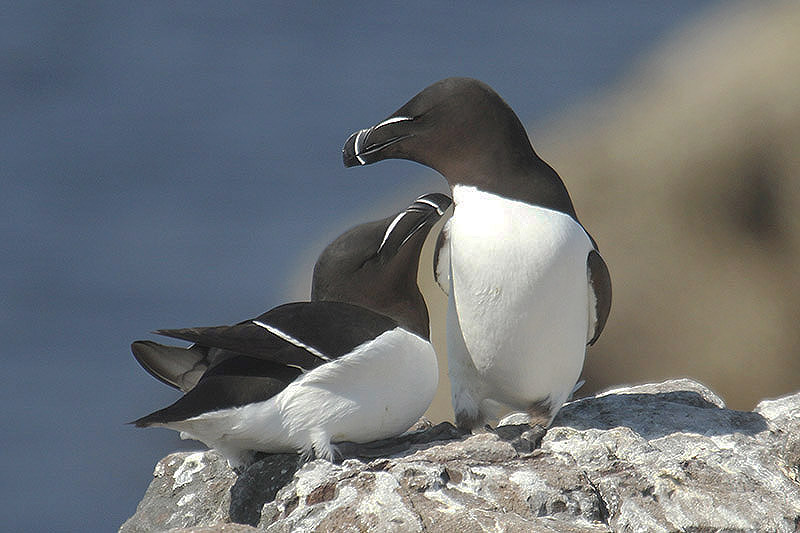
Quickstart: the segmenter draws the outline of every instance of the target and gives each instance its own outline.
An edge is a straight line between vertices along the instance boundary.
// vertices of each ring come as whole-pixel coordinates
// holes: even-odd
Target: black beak
[[[360,130],[360,131],[352,134],[347,140],[343,148],[343,160],[344,166],[348,168],[351,167],[365,164],[358,159],[358,154],[356,154],[355,143],[357,137],[367,130]]]
[[[369,164],[386,158],[385,149],[413,135],[405,131],[405,123],[414,120],[410,117],[400,116],[393,116],[371,128],[361,130],[352,134],[345,143],[343,149],[343,162],[345,167],[350,167]]]
[[[453,202],[451,198],[445,194],[441,193],[427,193],[416,199],[406,210],[412,210],[431,211],[432,215],[434,211],[440,218],[444,214]]]
[[[416,235],[426,236],[430,230],[446,212],[453,202],[447,195],[439,193],[430,193],[421,196],[393,219],[387,229],[380,247],[378,253],[384,251],[393,255]]]

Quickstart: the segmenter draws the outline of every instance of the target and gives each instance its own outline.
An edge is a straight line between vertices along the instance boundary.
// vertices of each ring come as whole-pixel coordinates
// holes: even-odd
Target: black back
[[[359,306],[340,302],[299,302],[279,306],[251,320],[230,326],[160,330],[160,334],[197,343],[209,349],[219,349],[219,354],[197,384],[174,404],[132,422],[140,427],[183,420],[211,411],[240,406],[255,402],[265,401],[282,391],[301,374],[349,353],[355,348],[398,326],[394,320]]]
[[[317,302],[298,302],[281,305],[255,318],[230,326],[203,327],[163,330],[157,330],[158,334],[193,342],[203,346],[222,349],[230,352],[279,364],[295,366],[309,370],[348,353],[355,347],[399,325],[393,319],[361,307],[346,303],[321,301]],[[280,333],[274,333],[258,323],[274,328]],[[287,336],[296,341],[287,340]]]

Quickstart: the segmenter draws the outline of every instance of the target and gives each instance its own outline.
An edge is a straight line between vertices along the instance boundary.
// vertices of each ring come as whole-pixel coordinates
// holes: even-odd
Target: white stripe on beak
[[[392,117],[387,119],[372,128],[377,129],[386,125],[394,123],[413,120],[413,117],[397,116],[399,117]]]
[[[407,211],[402,211],[404,212],[399,213],[388,226],[383,238],[376,253],[380,253],[389,236],[398,223],[405,215]]]
[[[442,216],[444,213],[439,205],[432,201],[427,199],[423,196],[419,198],[414,202],[416,202],[423,203],[427,205],[431,206],[435,208],[438,215]]]
[[[358,132],[355,140],[354,149],[355,155],[360,164],[362,165],[366,164],[365,160],[360,155],[364,139],[368,131],[367,129],[363,129]]]

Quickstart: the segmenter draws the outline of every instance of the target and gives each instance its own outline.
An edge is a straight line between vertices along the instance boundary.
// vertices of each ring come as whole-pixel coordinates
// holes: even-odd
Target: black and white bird
[[[503,407],[529,412],[531,423],[547,426],[573,390],[582,370],[586,346],[595,343],[607,320],[611,304],[611,278],[594,240],[578,220],[569,194],[557,173],[535,153],[523,126],[514,112],[494,90],[480,81],[467,78],[446,78],[426,88],[386,119],[372,127],[353,133],[342,150],[345,166],[365,165],[388,158],[408,159],[434,168],[448,180],[456,208],[444,231],[446,247],[440,258],[449,257],[449,269],[436,268],[441,276],[449,275],[449,302],[447,322],[448,370],[457,425],[471,429],[498,415]]]
[[[436,193],[421,196],[405,210],[386,219],[357,226],[333,241],[320,256],[314,270],[312,301],[283,304],[255,318],[230,326],[159,330],[159,334],[195,343],[188,348],[165,346],[149,341],[137,341],[131,346],[136,358],[150,374],[187,393],[173,404],[132,422],[139,427],[166,427],[181,432],[182,437],[196,439],[221,452],[233,467],[246,463],[254,452],[301,452],[306,457],[334,458],[335,442],[346,441],[362,443],[398,435],[415,423],[431,403],[438,381],[436,355],[429,341],[428,313],[416,282],[420,251],[430,231],[452,202],[448,196]]]

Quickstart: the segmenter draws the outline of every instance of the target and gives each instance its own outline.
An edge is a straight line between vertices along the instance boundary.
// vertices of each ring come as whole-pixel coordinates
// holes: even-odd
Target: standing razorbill
[[[132,345],[135,356],[146,370],[166,383],[189,391],[175,403],[133,422],[139,427],[160,426],[180,431],[183,437],[196,439],[221,452],[234,467],[245,463],[254,451],[275,452],[296,451],[332,460],[336,441],[366,442],[394,436],[408,429],[425,412],[437,388],[437,359],[428,338],[428,313],[416,283],[420,250],[428,234],[452,201],[444,194],[423,195],[398,215],[353,228],[328,246],[316,264],[312,292],[316,301],[281,305],[253,319],[231,326],[160,330],[156,333],[196,343],[187,350],[139,340]],[[205,365],[199,380],[193,375]]]
[[[441,172],[451,187],[456,208],[444,231],[449,242],[450,282],[447,328],[448,371],[451,381],[453,406],[458,427],[473,429],[497,414],[502,406],[529,412],[532,424],[548,425],[573,389],[582,369],[586,345],[595,343],[607,320],[611,304],[611,284],[608,270],[591,236],[579,222],[567,190],[556,172],[534,152],[523,125],[510,107],[488,85],[470,78],[447,78],[426,88],[393,114],[371,128],[355,132],[343,146],[344,166],[364,165],[388,158],[409,159]]]

